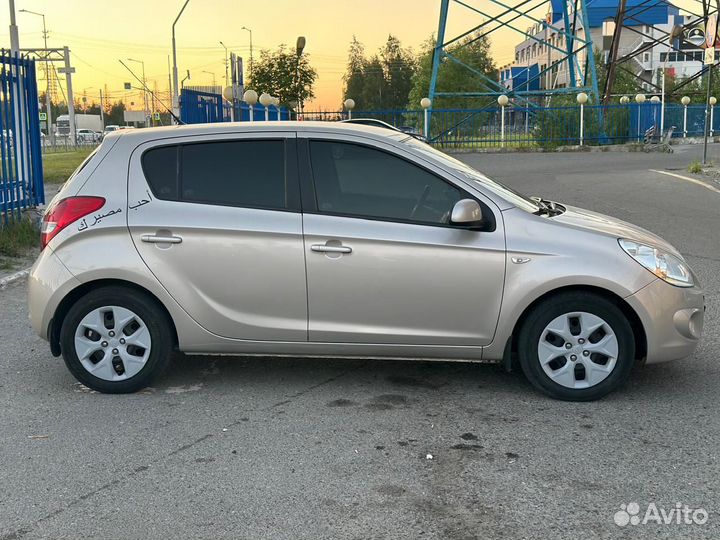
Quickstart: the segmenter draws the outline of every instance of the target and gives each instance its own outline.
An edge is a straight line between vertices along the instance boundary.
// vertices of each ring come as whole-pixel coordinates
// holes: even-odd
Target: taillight
[[[100,209],[105,203],[105,199],[101,197],[81,196],[76,196],[62,199],[49,207],[43,217],[41,233],[41,249],[43,249],[59,232],[72,223],[85,216]]]

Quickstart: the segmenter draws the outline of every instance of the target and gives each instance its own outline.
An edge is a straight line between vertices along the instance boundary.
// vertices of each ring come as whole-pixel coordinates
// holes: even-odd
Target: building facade
[[[664,67],[670,76],[681,79],[697,74],[703,67],[704,49],[700,48],[704,41],[704,26],[699,17],[681,13],[679,8],[664,0],[627,0],[625,17],[618,50],[618,59],[638,51],[643,51],[628,60],[624,67],[646,82],[660,85],[662,71]],[[544,90],[571,87],[571,78],[567,56],[568,36],[564,33],[565,27],[562,15],[562,0],[551,0],[545,21],[528,28],[526,33],[529,37],[515,47],[515,61],[499,69],[499,82],[511,92],[540,93]],[[614,31],[618,0],[594,0],[587,2],[586,12],[591,40],[595,51],[600,53],[601,62],[607,61]],[[664,39],[676,25],[689,25],[682,37],[674,41],[672,48],[668,42],[649,45],[653,38]],[[575,59],[585,69],[587,47],[576,54]],[[576,31],[576,36],[584,40],[586,33],[585,27]],[[574,41],[573,50],[578,51],[583,45],[583,41]],[[652,86],[645,83],[646,91],[652,92]],[[575,86],[583,86],[582,81],[577,80]],[[574,77],[578,78],[577,68]]]

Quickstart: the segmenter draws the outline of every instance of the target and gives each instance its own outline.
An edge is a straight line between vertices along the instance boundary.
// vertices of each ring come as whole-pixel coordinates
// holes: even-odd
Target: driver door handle
[[[348,246],[339,246],[319,244],[310,245],[313,252],[336,253],[352,253],[352,248]]]

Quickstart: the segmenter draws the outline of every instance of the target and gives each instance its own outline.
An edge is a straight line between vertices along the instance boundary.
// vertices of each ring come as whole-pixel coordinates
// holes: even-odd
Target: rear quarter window
[[[158,199],[171,200],[177,200],[179,192],[178,187],[178,154],[179,146],[165,146],[151,149],[145,152],[142,157],[142,166],[145,177],[153,193]]]

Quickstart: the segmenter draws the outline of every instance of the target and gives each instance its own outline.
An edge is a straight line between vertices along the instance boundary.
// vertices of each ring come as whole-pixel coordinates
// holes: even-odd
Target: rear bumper
[[[701,338],[704,322],[705,300],[703,291],[697,287],[685,288],[673,286],[661,280],[657,279],[636,293],[625,299],[639,316],[645,330],[647,341],[647,363],[658,363],[686,357],[693,354]]]
[[[33,265],[29,275],[28,284],[28,308],[31,325],[37,334],[44,339],[49,340],[48,329],[51,321],[59,304],[67,292],[81,284],[68,270],[50,248],[46,247]]]

